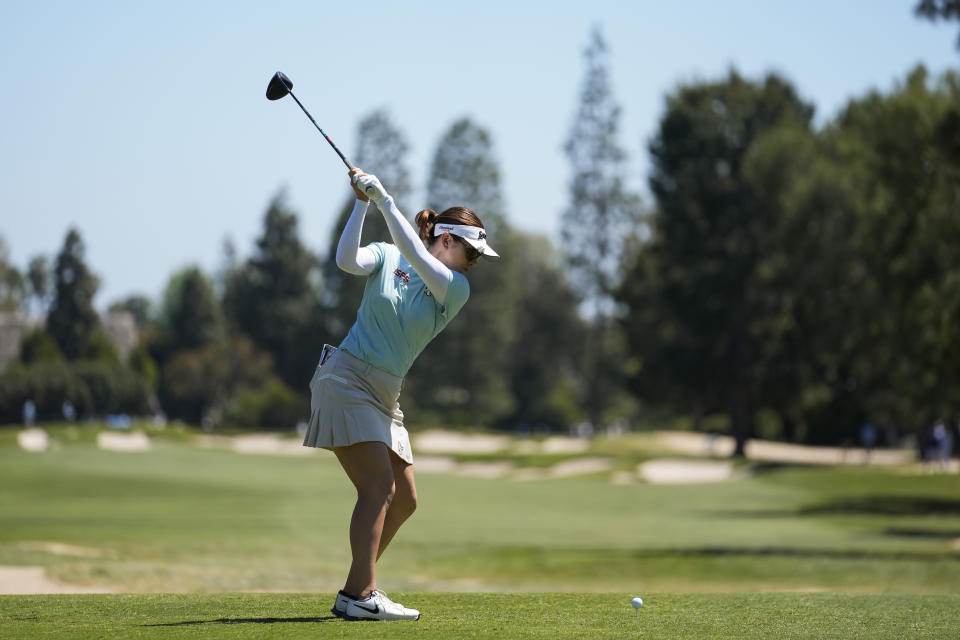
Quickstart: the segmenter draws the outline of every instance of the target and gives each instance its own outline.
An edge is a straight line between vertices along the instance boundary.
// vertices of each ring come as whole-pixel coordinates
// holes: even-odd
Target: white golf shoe
[[[348,620],[358,621],[363,620],[383,620],[387,621],[398,620],[419,620],[420,612],[414,609],[409,609],[398,603],[391,601],[386,594],[375,589],[368,598],[359,600],[351,600],[347,606],[346,611],[343,617]]]
[[[335,616],[343,618],[345,616],[347,607],[350,603],[355,601],[355,599],[349,596],[341,590],[339,590],[334,605],[331,609],[331,611]]]

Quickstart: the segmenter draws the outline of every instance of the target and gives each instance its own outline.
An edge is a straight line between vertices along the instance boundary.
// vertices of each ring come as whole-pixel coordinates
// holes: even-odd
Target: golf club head
[[[277,71],[270,80],[266,92],[266,97],[270,100],[277,100],[287,95],[292,90],[293,86],[292,82],[286,75],[279,71]]]

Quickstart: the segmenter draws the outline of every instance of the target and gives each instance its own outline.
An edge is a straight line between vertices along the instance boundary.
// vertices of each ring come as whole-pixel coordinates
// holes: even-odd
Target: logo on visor
[[[479,240],[485,240],[487,237],[485,232],[481,230],[480,232],[479,230]]]

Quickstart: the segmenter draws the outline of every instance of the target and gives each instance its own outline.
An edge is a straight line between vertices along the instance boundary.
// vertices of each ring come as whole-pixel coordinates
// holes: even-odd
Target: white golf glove
[[[356,181],[364,193],[377,205],[382,205],[384,201],[389,195],[376,176],[371,174],[365,174],[358,177]]]

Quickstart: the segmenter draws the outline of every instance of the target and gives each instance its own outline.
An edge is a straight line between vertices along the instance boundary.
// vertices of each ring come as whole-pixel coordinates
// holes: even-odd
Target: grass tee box
[[[675,638],[759,640],[854,638],[884,640],[957,638],[960,627],[960,595],[890,596],[868,594],[647,594],[638,617],[630,605],[630,593],[582,594],[569,593],[477,594],[397,593],[406,602],[414,603],[425,612],[420,622],[344,622],[326,612],[333,593],[320,595],[290,594],[7,596],[0,597],[0,638],[58,639],[99,637],[118,638],[335,638],[500,639],[504,638],[533,639]]]

